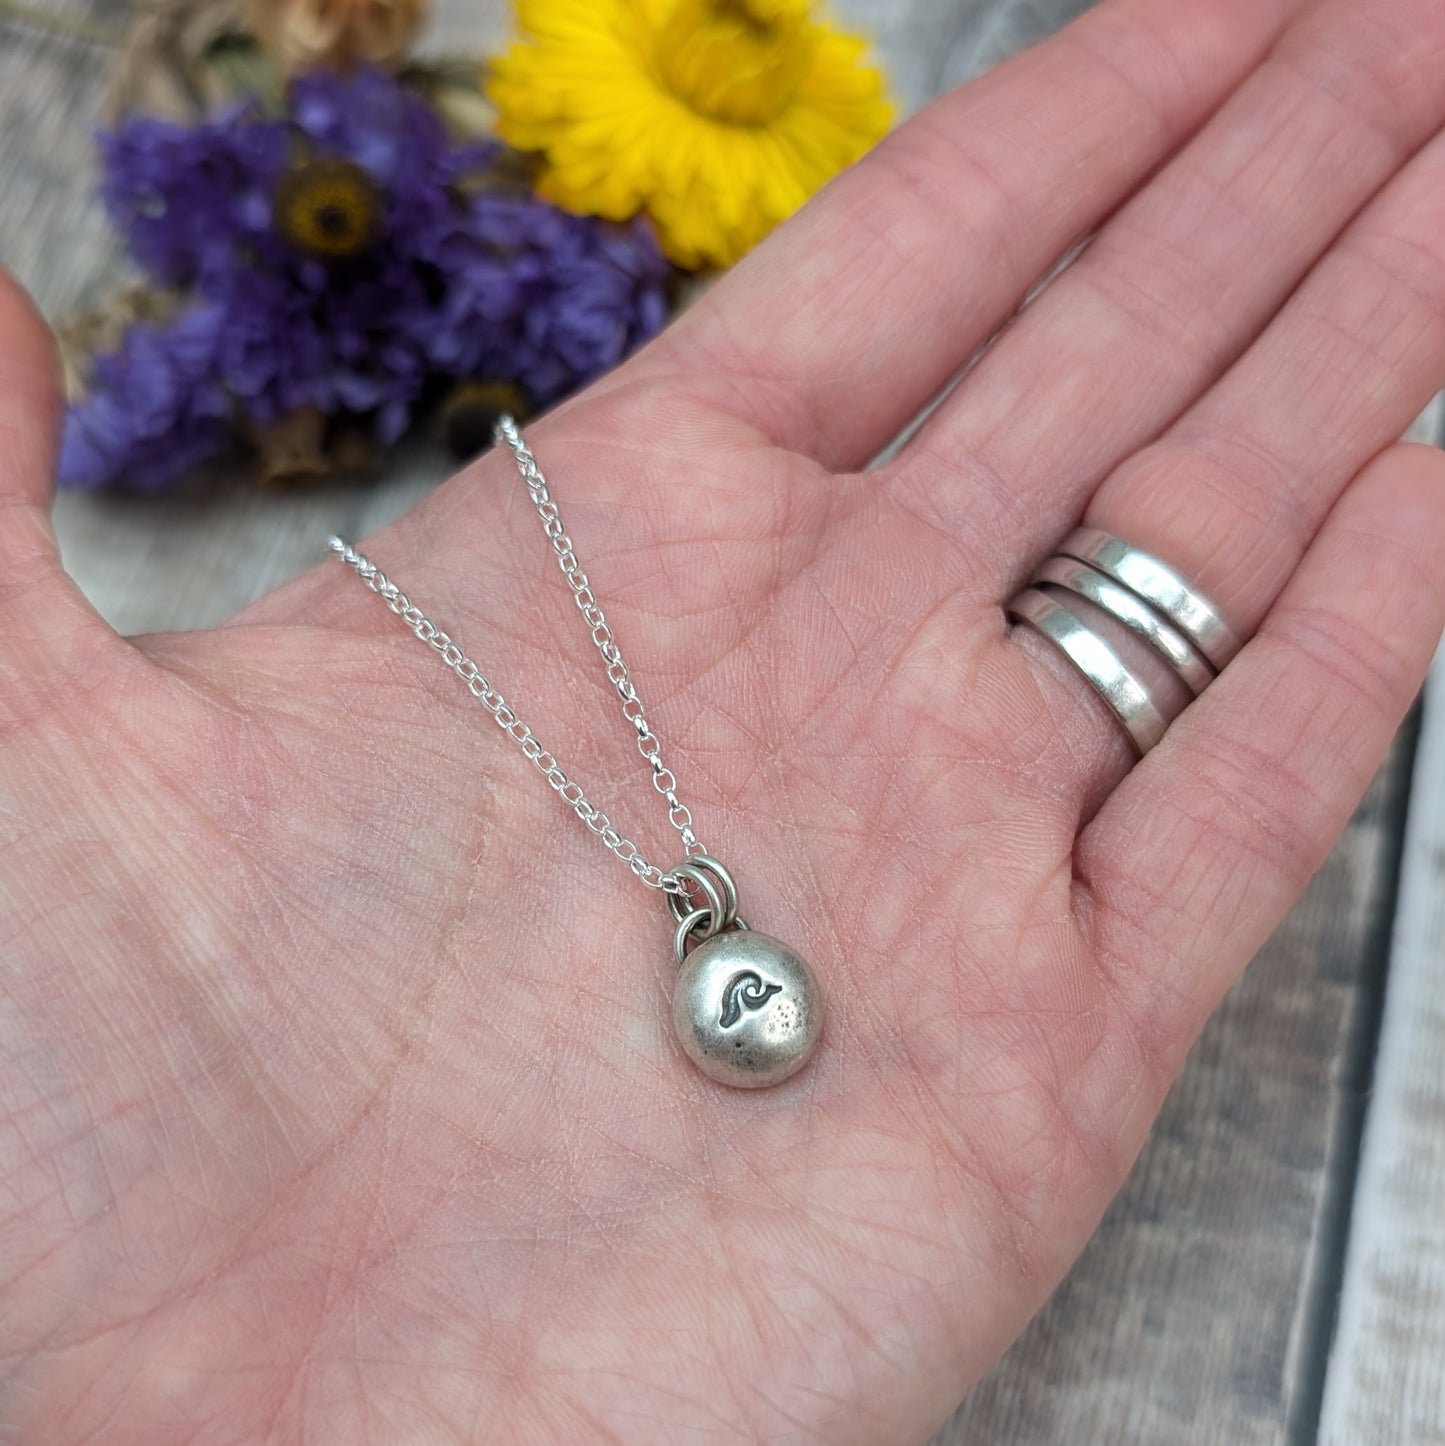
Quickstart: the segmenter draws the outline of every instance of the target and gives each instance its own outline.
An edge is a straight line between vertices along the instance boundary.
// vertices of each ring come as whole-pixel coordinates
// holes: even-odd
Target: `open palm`
[[[1445,618],[1445,467],[1437,453],[1389,446],[1445,374],[1445,90],[1445,17],[1436,0],[1279,1],[1111,0],[1056,39],[933,107],[840,181],[626,368],[528,430],[706,842],[739,877],[745,916],[808,956],[829,1000],[823,1047],[803,1074],[768,1092],[726,1091],[692,1070],[667,1027],[672,952],[668,916],[562,807],[460,686],[351,575],[325,564],[211,633],[119,640],[60,573],[46,515],[55,405],[47,337],[16,292],[2,302],[0,621],[0,871],[3,1406],[15,1439],[36,1442],[906,1441],[924,1438],[1012,1338],[1074,1257],[1122,1178],[1197,1028],[1332,844],[1417,686]],[[509,459],[490,455],[365,548],[472,655],[597,801],[664,868],[677,861],[669,829]],[[1172,560],[1254,641],[1137,769],[1101,703],[1001,605],[1081,516]],[[1084,255],[1027,309],[892,462],[858,470],[952,375],[1077,236],[1103,225]]]

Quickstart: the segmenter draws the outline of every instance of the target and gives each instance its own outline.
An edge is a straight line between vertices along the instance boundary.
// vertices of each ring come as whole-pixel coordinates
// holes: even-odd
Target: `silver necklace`
[[[542,774],[556,795],[646,887],[663,893],[673,924],[673,946],[680,972],[671,1000],[674,1028],[684,1051],[709,1078],[734,1086],[759,1087],[778,1083],[800,1070],[814,1051],[821,1029],[822,999],[807,963],[787,945],[751,929],[738,914],[738,891],[729,870],[698,841],[689,809],[678,799],[676,777],[662,761],[659,740],[648,724],[636,688],[534,456],[510,416],[500,418],[495,436],[510,448],[556,558],[621,702],[622,715],[636,732],[638,749],[651,768],[653,787],[667,804],[669,822],[682,838],[685,860],[667,872],[655,866],[587,797],[461,648],[370,561],[339,537],[330,537],[329,546],[420,640],[431,647]]]

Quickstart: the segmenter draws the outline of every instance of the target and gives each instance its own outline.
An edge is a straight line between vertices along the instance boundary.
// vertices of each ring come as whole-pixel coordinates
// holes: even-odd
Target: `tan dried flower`
[[[302,72],[324,67],[349,68],[359,64],[399,65],[429,17],[430,0],[249,0],[253,31],[287,72]]]

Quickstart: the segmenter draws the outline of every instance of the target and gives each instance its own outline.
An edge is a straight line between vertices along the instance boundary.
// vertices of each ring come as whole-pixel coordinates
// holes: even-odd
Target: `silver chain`
[[[665,872],[647,861],[634,842],[620,834],[607,816],[587,799],[581,786],[566,775],[553,754],[544,747],[460,647],[369,560],[336,535],[329,538],[330,549],[353,569],[419,639],[433,648],[545,778],[550,786],[614,855],[645,885],[688,900],[689,884],[675,873]],[[637,734],[637,748],[652,769],[652,785],[667,803],[669,821],[680,835],[688,857],[708,853],[694,833],[690,811],[677,797],[675,775],[661,760],[659,741],[644,717],[643,706],[611,630],[582,569],[541,470],[511,417],[503,415],[497,423],[496,436],[510,447],[560,567],[605,664],[607,676],[621,699],[621,712]]]

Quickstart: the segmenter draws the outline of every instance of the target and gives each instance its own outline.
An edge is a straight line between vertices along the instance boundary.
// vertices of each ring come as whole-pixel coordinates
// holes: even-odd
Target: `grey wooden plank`
[[[1320,1434],[1324,1446],[1441,1446],[1445,1441],[1445,1073],[1445,762],[1445,651],[1442,646],[1426,693],[1385,1006],[1343,1277],[1338,1326],[1327,1366]],[[1424,435],[1445,443],[1445,399],[1439,399],[1417,429]]]
[[[938,1440],[1042,1446],[1047,1442],[1282,1443],[1306,1364],[1331,1209],[1330,1173],[1347,1107],[1349,1045],[1373,1006],[1366,946],[1389,908],[1392,831],[1406,784],[1401,754],[1376,785],[1314,888],[1209,1026],[1130,1182],[1076,1271],[1019,1344]],[[419,445],[378,485],[275,498],[225,483],[182,499],[64,498],[56,515],[67,562],[103,611],[125,631],[208,624],[315,560],[327,530],[363,533],[419,498],[447,469],[438,451]],[[89,125],[102,91],[102,58],[95,46],[0,20],[0,253],[53,316],[101,291],[116,274],[115,251],[90,197]],[[836,11],[873,29],[906,106],[913,107],[1085,7],[1083,0],[841,0]],[[502,0],[442,0],[431,47],[454,50],[488,44],[503,28]],[[114,22],[125,0],[39,0],[49,13]]]
[[[0,13],[0,174],[0,261],[27,285],[47,315],[55,317],[104,293],[119,251],[92,196],[95,172],[91,134],[93,101],[101,91],[108,53],[97,45],[7,19]],[[63,24],[108,14],[101,0],[88,4],[74,3],[36,6]]]
[[[1445,391],[1436,396],[1406,434],[1406,441],[1430,444],[1438,447],[1445,446]]]
[[[1443,651],[1426,698],[1417,789],[1413,798],[1385,1019],[1375,1074],[1336,1339],[1329,1361],[1320,1437],[1325,1446],[1441,1446],[1445,1441],[1445,1116],[1445,794],[1445,655]]]

